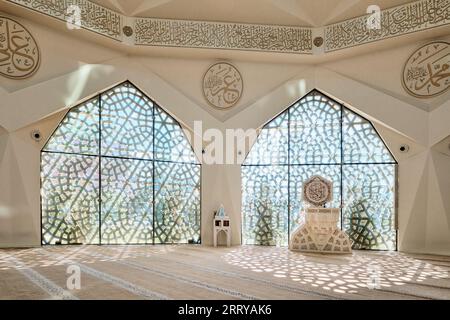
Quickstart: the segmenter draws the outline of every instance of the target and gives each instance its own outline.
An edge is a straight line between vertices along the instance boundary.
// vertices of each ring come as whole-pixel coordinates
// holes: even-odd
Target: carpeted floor
[[[396,252],[372,252],[356,251],[350,256],[307,254],[290,252],[287,248],[248,246],[225,248],[217,248],[189,245],[174,246],[170,245],[150,246],[55,246],[27,249],[0,249],[0,299],[292,299],[450,299],[450,257],[405,254]],[[68,289],[67,282],[74,285],[73,271],[81,270],[80,289]]]

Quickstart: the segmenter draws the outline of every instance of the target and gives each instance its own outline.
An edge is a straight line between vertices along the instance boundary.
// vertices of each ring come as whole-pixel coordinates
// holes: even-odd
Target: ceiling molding
[[[48,117],[48,116],[75,106],[99,93],[124,81],[129,80],[155,102],[163,107],[179,122],[188,128],[194,128],[194,121],[202,120],[204,128],[223,128],[223,123],[207,112],[190,98],[178,90],[140,62],[126,57],[119,57],[100,64],[87,64],[71,72],[12,93],[7,93],[0,95],[0,126],[9,132],[15,131]],[[28,107],[30,100],[34,101],[33,109]],[[13,104],[15,108],[8,108]],[[50,91],[54,93],[49,95]]]
[[[316,85],[315,87],[350,109],[356,111],[372,122],[380,123],[387,128],[396,131],[422,145],[427,145],[428,141],[428,121],[429,113],[397,98],[363,83],[325,68],[318,67],[315,69]]]
[[[324,21],[325,25],[332,24],[327,22],[331,21],[340,15],[345,13],[348,10],[357,5],[360,1],[358,0],[346,0],[348,1],[338,3],[333,12],[328,15]]]
[[[140,5],[134,8],[131,15],[134,16],[142,16],[145,12],[149,10],[170,2],[172,0],[144,0],[146,1],[142,1]]]
[[[328,52],[332,52],[394,37],[443,26],[450,25],[450,0],[421,0],[380,11],[380,28],[368,28],[368,15],[317,28],[202,21],[143,18],[128,17],[87,0],[6,0],[6,1],[66,22],[74,22],[73,15],[68,9],[72,6],[80,7],[81,27],[127,45],[144,46],[177,47],[211,49],[229,49],[233,50],[290,53],[308,55],[318,55]],[[318,48],[313,45],[313,35],[323,35],[325,44]],[[125,25],[132,27],[134,34],[126,36],[123,30]]]
[[[299,2],[294,1],[278,0],[263,0],[273,5],[283,11],[298,18],[308,24],[312,26],[313,26],[315,22],[313,20],[311,16],[309,16],[301,6]]]

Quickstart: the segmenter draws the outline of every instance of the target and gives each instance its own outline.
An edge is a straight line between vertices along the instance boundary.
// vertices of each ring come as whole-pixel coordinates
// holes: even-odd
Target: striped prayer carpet
[[[270,299],[450,299],[450,256],[418,255],[395,252],[378,252],[356,251],[351,255],[326,255],[291,252],[286,248],[254,246],[222,247],[216,248],[193,245],[91,246],[50,246],[26,249],[0,249],[0,299],[215,299],[243,299],[247,300]],[[74,287],[74,268],[80,271],[80,288]]]

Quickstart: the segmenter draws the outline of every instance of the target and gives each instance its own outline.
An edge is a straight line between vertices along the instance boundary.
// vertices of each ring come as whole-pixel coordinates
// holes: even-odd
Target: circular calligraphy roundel
[[[231,64],[224,62],[220,62],[213,65],[208,69],[203,78],[203,92],[206,99],[211,106],[220,109],[225,109],[233,107],[241,97],[243,89],[243,82],[242,77],[238,70]]]
[[[418,49],[409,57],[403,69],[402,82],[405,89],[408,93],[416,97],[425,98],[436,96],[445,92],[450,88],[450,43],[438,41],[428,44]]]
[[[22,79],[30,76],[38,69],[40,61],[40,53],[36,41],[26,28],[19,23],[11,19],[0,16],[0,75],[14,79]]]
[[[313,176],[304,183],[303,188],[303,197],[305,201],[315,206],[321,206],[332,200],[332,182],[329,181],[320,176]]]

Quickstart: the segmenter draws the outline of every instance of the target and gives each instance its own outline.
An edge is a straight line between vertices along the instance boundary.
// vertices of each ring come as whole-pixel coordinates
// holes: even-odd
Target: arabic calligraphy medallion
[[[327,180],[321,176],[315,175],[306,181],[303,185],[303,198],[306,202],[315,206],[323,206],[328,202],[332,201],[332,182]]]
[[[407,61],[403,69],[402,82],[405,89],[408,93],[416,97],[423,98],[427,98],[439,95],[447,91],[450,87],[450,43],[439,41],[430,43],[420,48],[413,53]]]
[[[36,41],[26,28],[19,23],[11,19],[0,16],[0,75],[13,79],[21,79],[29,77],[38,69],[40,61],[40,53]]]
[[[203,91],[205,98],[211,106],[220,109],[225,109],[233,107],[241,97],[243,89],[243,82],[242,77],[238,70],[231,64],[224,62],[220,62],[213,65],[208,69],[203,78]]]

